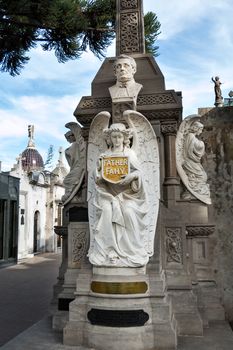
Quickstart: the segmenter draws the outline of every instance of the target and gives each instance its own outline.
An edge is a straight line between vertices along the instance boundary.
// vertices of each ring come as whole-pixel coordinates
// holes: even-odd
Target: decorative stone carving
[[[175,119],[179,120],[181,114],[180,109],[173,109],[169,110],[164,110],[166,111],[158,110],[154,111],[154,112],[150,110],[148,111],[143,112],[145,116],[146,116],[149,121],[154,120],[162,120]]]
[[[63,183],[65,187],[65,193],[62,199],[64,205],[68,203],[77,193],[81,187],[84,180],[86,165],[86,145],[84,139],[82,135],[82,129],[77,123],[71,122],[64,125],[71,130],[65,134],[67,141],[71,143],[71,146],[65,150],[65,155],[68,163],[70,167],[70,171],[66,177],[64,178]]]
[[[173,262],[177,263],[182,264],[182,247],[181,228],[166,228],[166,245],[167,259],[166,257],[167,263]]]
[[[108,128],[110,116],[109,112],[100,112],[91,123],[88,150],[88,201],[90,232],[90,239],[89,260],[93,265],[104,266],[124,266],[133,267],[146,265],[153,252],[154,237],[159,203],[159,158],[157,140],[152,127],[143,115],[135,111],[125,111],[123,115],[126,123],[131,128],[126,128],[124,124],[119,123],[113,124]],[[132,138],[132,146],[130,149],[130,138]]]
[[[197,225],[193,226],[186,226],[187,235],[193,237],[209,236],[209,235],[213,234],[215,230],[215,226],[214,225],[210,225],[200,226]]]
[[[172,104],[177,103],[177,102],[174,97],[171,93],[158,93],[156,94],[147,94],[139,96],[138,99],[137,104],[140,105],[166,104],[170,103]]]
[[[89,244],[89,232],[88,223],[80,223],[74,222],[76,223],[70,223],[69,226],[69,234],[68,241],[69,239],[68,245],[69,267],[72,268],[80,268],[80,267],[83,261],[84,262],[87,255]]]
[[[88,243],[86,231],[81,231],[77,229],[77,230],[73,232],[72,249],[72,259],[74,263],[77,263],[81,261],[85,256],[87,252],[88,248]]]
[[[140,106],[150,105],[165,104],[176,104],[177,102],[174,97],[171,93],[158,93],[154,94],[149,94],[139,95],[137,101],[137,105]],[[91,109],[106,108],[110,108],[111,106],[111,99],[107,97],[103,97],[103,98],[99,97],[95,98],[87,97],[85,97],[81,99],[79,106],[80,109]]]
[[[188,191],[183,193],[183,199],[192,199],[193,197],[198,199],[206,204],[211,204],[209,185],[207,183],[207,175],[201,163],[201,159],[205,153],[205,147],[204,142],[197,138],[202,132],[204,126],[199,121],[201,116],[195,115],[191,115],[183,120],[180,126],[177,134],[176,145],[176,151],[177,171],[180,176],[183,183]]]
[[[161,132],[166,135],[176,135],[177,131],[177,123],[175,122],[168,122],[170,123],[162,124],[161,125]]]
[[[131,12],[133,13],[129,13],[121,14],[120,26],[121,30],[121,41],[120,45],[121,47],[120,52],[123,53],[130,53],[139,52],[140,48],[139,43],[138,20],[138,13],[136,12]]]
[[[142,0],[116,0],[117,13],[118,13],[116,25],[116,55],[131,53],[145,53],[144,23],[144,18],[142,8]]]
[[[91,109],[106,108],[110,108],[111,106],[111,99],[107,97],[99,98],[101,97],[95,98],[91,98],[91,97],[89,98],[82,98],[80,103],[79,106],[82,109]]]
[[[120,5],[121,6],[121,10],[137,8],[138,6],[138,0],[121,0]]]

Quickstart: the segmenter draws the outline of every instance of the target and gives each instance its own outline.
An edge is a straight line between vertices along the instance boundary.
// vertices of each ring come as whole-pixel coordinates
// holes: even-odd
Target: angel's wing
[[[190,186],[188,177],[183,168],[184,158],[184,147],[186,136],[188,135],[191,125],[196,121],[200,121],[200,116],[195,114],[189,116],[184,119],[180,125],[179,129],[177,133],[176,142],[176,161],[177,171],[184,185],[192,195],[203,202],[207,204],[210,204],[210,198],[208,198],[194,191]]]
[[[141,168],[143,169],[145,188],[149,204],[149,211],[147,215],[147,230],[148,234],[145,238],[145,244],[149,255],[152,256],[154,251],[154,240],[159,207],[160,189],[160,175],[159,152],[157,138],[153,129],[150,123],[141,113],[127,109],[123,114],[125,120],[133,132],[133,141],[132,148],[135,152],[141,164]]]
[[[95,196],[95,187],[94,172],[96,168],[97,160],[100,154],[104,152],[107,148],[106,142],[103,137],[103,130],[107,128],[109,124],[109,121],[111,116],[109,112],[103,111],[96,115],[91,124],[89,134],[88,145],[87,160],[88,182],[87,198],[88,202],[88,209],[90,232],[90,248],[91,250],[93,239],[93,232],[95,224],[95,211],[93,203]]]
[[[78,140],[79,134],[80,136],[82,132],[82,128],[78,123],[74,122],[68,122],[70,123],[66,123],[65,126],[67,128],[71,130],[71,131],[74,135],[76,140]]]

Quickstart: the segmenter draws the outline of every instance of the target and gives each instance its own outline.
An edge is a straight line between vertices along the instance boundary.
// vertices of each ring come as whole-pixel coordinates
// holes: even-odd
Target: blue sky
[[[156,59],[164,75],[167,89],[182,91],[184,112],[183,117],[196,113],[198,107],[214,106],[214,92],[211,77],[219,74],[222,84],[222,92],[224,97],[228,97],[228,92],[233,89],[233,27],[232,23],[233,13],[232,0],[156,0],[144,0],[144,12],[151,11],[156,13],[161,24],[161,33],[157,42],[160,54]],[[75,121],[73,113],[79,101],[83,95],[90,95],[91,82],[102,63],[90,53],[84,53],[81,59],[63,64],[58,63],[53,53],[45,53],[39,47],[29,53],[31,59],[20,75],[15,78],[6,73],[0,73],[0,158],[3,170],[10,170],[16,158],[27,146],[27,127],[30,123],[35,125],[35,135],[36,147],[45,159],[49,145],[54,145],[55,157],[55,164],[58,154],[58,150],[61,145],[65,149],[68,145],[63,135],[66,131],[64,125],[70,121]],[[111,45],[106,56],[115,56],[115,45]]]

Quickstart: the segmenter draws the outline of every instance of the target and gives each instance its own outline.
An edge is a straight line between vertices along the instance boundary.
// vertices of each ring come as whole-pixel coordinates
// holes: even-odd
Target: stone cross
[[[143,0],[116,0],[117,9],[116,26],[116,56],[123,54],[145,53],[144,25],[143,6]]]
[[[35,147],[34,138],[34,125],[28,125],[28,138],[29,136],[28,146],[26,147],[33,148]]]

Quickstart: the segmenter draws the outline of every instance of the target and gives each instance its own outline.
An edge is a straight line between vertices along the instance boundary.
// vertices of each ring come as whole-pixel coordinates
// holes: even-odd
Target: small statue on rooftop
[[[222,82],[221,84],[220,79],[217,75],[214,79],[214,77],[211,78],[215,85],[214,87],[215,95],[215,106],[217,107],[221,107],[223,103],[223,99],[221,90],[221,86]]]

